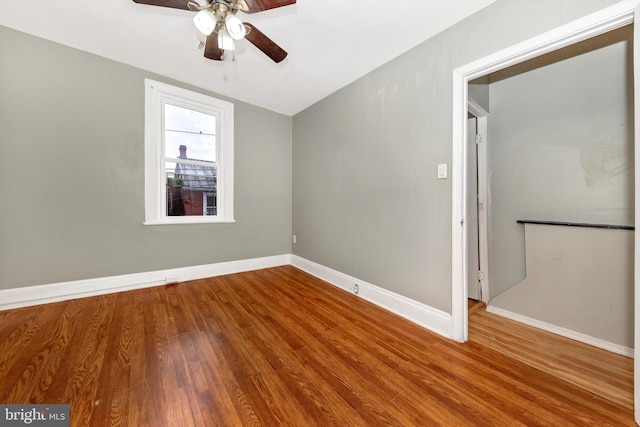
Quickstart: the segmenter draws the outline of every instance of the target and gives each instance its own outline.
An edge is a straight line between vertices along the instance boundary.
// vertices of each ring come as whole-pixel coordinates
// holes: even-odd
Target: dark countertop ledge
[[[580,227],[597,228],[612,229],[631,230],[635,230],[635,226],[631,225],[625,225],[603,224],[582,223],[563,221],[556,221],[534,220],[517,220],[517,223],[528,224],[526,223],[533,224],[550,225]]]

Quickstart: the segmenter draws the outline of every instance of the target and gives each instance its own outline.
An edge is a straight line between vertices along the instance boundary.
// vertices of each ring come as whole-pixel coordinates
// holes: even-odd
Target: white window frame
[[[226,101],[149,79],[145,79],[145,225],[178,224],[211,223],[224,223],[235,222],[234,217],[234,105]],[[166,177],[164,173],[164,107],[166,103],[216,116],[217,154],[217,216],[166,216]]]

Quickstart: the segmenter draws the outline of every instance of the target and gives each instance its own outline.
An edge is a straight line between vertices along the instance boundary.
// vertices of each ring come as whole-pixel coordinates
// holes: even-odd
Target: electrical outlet
[[[292,243],[295,244],[297,243],[297,238],[295,234],[293,234],[292,237]]]
[[[176,274],[167,274],[165,278],[165,283],[168,284],[174,284],[178,282],[178,275]]]

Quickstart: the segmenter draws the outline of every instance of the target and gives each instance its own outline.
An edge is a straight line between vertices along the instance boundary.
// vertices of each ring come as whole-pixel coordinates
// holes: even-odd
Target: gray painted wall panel
[[[491,113],[489,117],[489,150],[491,224],[489,241],[491,282],[490,296],[495,297],[525,278],[525,247],[523,226],[515,223],[519,219],[534,219],[604,224],[632,225],[634,221],[634,186],[632,70],[631,29],[617,31],[614,44],[515,76],[491,84]],[[598,308],[590,305],[586,311]]]
[[[144,226],[144,78],[148,77],[197,90],[147,72],[5,28],[0,26],[0,173],[2,208],[0,212],[0,289],[4,289],[196,265],[291,253],[291,117],[235,101],[235,224]]]
[[[451,162],[452,92],[452,73],[453,69],[612,4],[617,1],[590,1],[574,0],[529,2],[517,0],[506,0],[497,2],[295,116],[293,120],[293,200],[293,231],[299,242],[292,247],[295,254],[445,311],[451,310],[451,180],[436,180],[436,164]],[[345,126],[352,130],[346,135],[334,131]],[[349,155],[336,161],[336,154],[347,151]]]

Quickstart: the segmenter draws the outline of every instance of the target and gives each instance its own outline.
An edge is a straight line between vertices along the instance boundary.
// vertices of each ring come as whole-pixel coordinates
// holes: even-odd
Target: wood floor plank
[[[578,386],[615,402],[629,409],[633,409],[633,359],[563,337],[486,312],[483,304],[476,305],[469,319],[469,336],[470,340],[491,348],[543,371],[559,377]]]
[[[286,266],[166,286],[2,312],[0,321],[0,403],[70,403],[72,426],[129,426],[133,427],[214,426],[486,426],[630,426],[635,425],[631,409],[492,349],[492,345],[473,342],[462,344],[450,341],[290,266]],[[602,380],[625,384],[624,364],[615,365],[611,374],[597,372]],[[593,370],[597,368],[580,352],[569,357],[567,364]],[[474,327],[476,332],[498,330],[499,321],[487,318]]]

